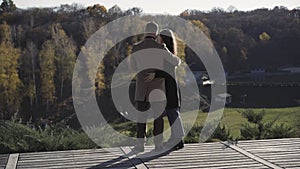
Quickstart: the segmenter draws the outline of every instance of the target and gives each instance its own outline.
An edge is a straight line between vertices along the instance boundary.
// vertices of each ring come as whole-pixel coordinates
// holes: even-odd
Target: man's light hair
[[[149,34],[155,34],[156,37],[158,34],[158,24],[152,21],[153,22],[148,22],[146,25],[145,32]]]

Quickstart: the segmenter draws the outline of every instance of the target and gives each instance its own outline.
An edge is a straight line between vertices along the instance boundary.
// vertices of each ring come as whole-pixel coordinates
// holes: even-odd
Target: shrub
[[[298,117],[297,115],[296,118],[295,117],[293,124],[294,122],[295,129],[295,133],[294,133],[296,137],[300,137],[300,122],[299,124],[300,118],[300,114],[299,116],[300,112],[296,112],[298,113]]]
[[[223,141],[230,139],[231,137],[229,133],[229,130],[224,126],[221,127],[219,123],[218,125],[215,130],[214,130],[212,135],[211,135],[209,139],[206,140],[206,142],[218,141],[222,140]],[[204,127],[198,124],[195,124],[191,129],[184,139],[185,143],[198,143],[199,141],[199,137],[202,131],[203,128]],[[209,126],[208,128],[210,128]]]
[[[231,139],[230,132],[223,124],[222,128],[220,125],[218,125],[214,132],[212,136],[213,139],[217,139],[223,141],[227,141],[225,140]]]
[[[185,138],[184,137],[184,142],[187,143],[197,143],[199,142],[199,138],[201,131],[203,127],[204,126],[198,125],[200,124],[196,124],[190,129],[189,134],[188,132]],[[184,126],[185,129],[190,127],[188,126]]]
[[[20,124],[15,122],[5,121],[0,121],[0,141],[1,139],[0,148],[0,152],[1,154],[5,153],[24,152],[50,151],[76,149],[93,148],[97,147],[95,143],[93,143],[85,133],[76,131],[64,125],[52,127],[48,126],[44,129],[40,128],[35,129],[25,125]]]
[[[241,139],[247,139],[245,140],[254,139],[259,139],[284,138],[291,137],[295,136],[295,132],[292,127],[287,126],[283,123],[275,125],[275,123],[279,117],[279,115],[272,120],[270,121],[264,122],[263,119],[265,115],[265,111],[264,110],[260,111],[262,112],[256,113],[252,110],[246,110],[243,112],[241,112],[243,117],[245,117],[248,121],[247,123],[243,124],[242,125],[240,130],[241,134]]]
[[[295,136],[295,132],[292,127],[291,127],[284,125],[284,123],[279,124],[281,125],[277,125],[271,129],[271,130],[269,138],[277,139],[282,138],[286,138],[293,137]]]

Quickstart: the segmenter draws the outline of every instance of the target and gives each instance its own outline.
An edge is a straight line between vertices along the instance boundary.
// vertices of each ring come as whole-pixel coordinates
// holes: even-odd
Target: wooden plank
[[[273,155],[267,154],[259,154],[257,155],[261,157],[261,158],[273,160],[284,159],[299,159],[299,153],[297,154],[271,154]]]
[[[169,159],[171,157],[177,158],[182,157],[187,157],[204,158],[210,158],[210,156],[213,156],[211,155],[218,157],[218,156],[222,158],[222,157],[227,156],[239,156],[240,158],[240,155],[235,153],[236,152],[227,152],[229,153],[223,152],[213,153],[207,154],[209,153],[203,153],[203,154],[200,152],[195,151],[189,152],[184,152],[180,151],[180,153],[173,153],[172,156],[169,156],[168,154]],[[146,159],[147,159],[147,157],[143,157]],[[164,158],[164,156],[160,157],[163,158]],[[150,156],[149,158],[151,158]]]
[[[105,156],[104,156],[101,154],[94,154],[90,155],[74,156],[70,155],[65,157],[48,157],[47,159],[47,156],[43,157],[29,158],[22,158],[22,154],[19,159],[19,163],[33,162],[50,161],[63,161],[75,159],[77,160],[84,159],[95,159],[93,158],[100,159],[105,159],[117,157],[115,155]]]
[[[126,156],[134,166],[138,169],[146,169],[148,168],[143,162],[140,158],[137,158],[137,154],[134,153],[131,148],[126,146],[127,147],[121,147],[121,150],[124,152],[124,156]]]
[[[283,167],[287,169],[289,168],[294,169],[299,169],[300,167],[300,165],[299,164],[295,164],[291,163],[292,164],[285,164]]]
[[[9,154],[0,154],[0,168],[5,168],[6,165],[8,160]]]
[[[244,169],[249,169],[250,167],[248,165],[234,166],[226,167],[222,166],[218,167],[203,167],[196,165],[191,165],[187,166],[184,167],[182,166],[178,166],[166,167],[165,165],[164,169],[196,169],[203,168],[218,169],[232,168],[241,169],[246,168]],[[252,169],[269,169],[268,167],[261,165],[253,166],[255,165],[251,166],[251,168]],[[153,167],[150,169],[154,168],[156,167]],[[157,168],[159,168],[158,166]]]
[[[228,146],[234,150],[236,150],[236,151],[241,153],[242,154],[243,154],[248,157],[255,160],[256,161],[265,165],[271,168],[276,169],[281,169],[283,168],[270,162],[264,159],[260,158],[260,157],[248,152],[248,151],[245,150],[237,146],[233,145],[227,145]],[[226,145],[226,143],[222,143],[224,144]]]
[[[112,153],[118,152],[122,153],[121,152],[119,148],[108,148],[104,149],[92,149],[76,150],[60,151],[42,152],[37,152],[23,153],[23,158],[28,157],[38,157],[42,156],[46,157],[59,156],[72,156],[72,154],[76,155],[89,154],[100,153],[112,155],[110,152],[114,152]],[[70,152],[70,151],[72,151],[71,155]],[[106,150],[108,151],[105,151]]]
[[[269,144],[263,144],[265,145],[257,144],[253,144],[246,146],[243,144],[239,144],[239,146],[249,149],[259,149],[263,147],[272,148],[294,148],[296,149],[300,147],[300,145],[299,147],[300,143],[293,143],[289,144],[275,144],[277,145]],[[259,145],[259,147],[256,146]],[[254,146],[256,147],[253,147]]]
[[[260,145],[260,147],[271,146],[286,146],[295,145],[299,147],[300,143],[300,138],[290,138],[288,139],[276,139],[258,140],[249,140],[241,141],[237,144],[240,146],[246,148],[252,148],[254,144],[255,146],[253,147],[257,147],[257,145]]]
[[[300,139],[298,138],[293,138],[291,139],[285,139],[267,140],[255,142],[256,141],[250,141],[252,142],[246,141],[242,141],[238,146],[244,149],[245,149],[251,153],[256,155],[263,159],[264,159],[278,166],[280,166],[284,168],[300,168],[300,160],[299,156],[300,152]]]
[[[200,144],[187,144],[183,149],[176,151],[171,152],[166,156],[162,156],[158,158],[142,158],[147,167],[152,168],[235,168],[233,167],[240,168],[256,168],[268,168],[262,164],[250,158],[248,158],[236,151],[229,148],[224,148],[225,146],[219,143],[209,143],[209,146],[202,146],[207,143]],[[211,148],[215,150],[212,152],[207,151]],[[204,153],[200,151],[204,150],[201,148],[205,148]]]
[[[234,160],[213,161],[205,161],[198,159],[188,161],[184,160],[172,161],[162,161],[158,159],[158,160],[151,161],[151,164],[148,165],[152,165],[169,166],[169,165],[176,166],[194,164],[209,166],[234,166],[244,164],[250,165],[254,165],[259,164],[251,159]]]
[[[112,156],[112,154],[107,152],[100,149],[102,151],[88,151],[90,152],[85,151],[75,150],[71,150],[63,152],[58,152],[60,151],[55,152],[55,151],[51,153],[46,152],[36,153],[22,153],[22,158],[24,159],[37,158],[41,158],[58,157],[72,157],[74,155],[89,155],[97,153],[97,154],[108,155]],[[70,152],[74,152],[75,153],[70,153]]]
[[[285,153],[281,152],[276,152],[278,153],[270,152],[271,153],[266,152],[263,152],[259,153],[254,153],[263,158],[278,157],[289,157],[298,156],[299,158],[299,153],[295,152],[283,152]]]
[[[87,155],[83,157],[78,156],[78,153],[77,155],[74,159],[77,165],[77,167],[82,168],[134,168],[134,167],[130,161],[129,160],[129,159],[123,156],[124,154],[121,148],[112,148],[114,149],[110,149],[113,153],[113,154],[109,152],[104,151],[108,154],[104,157],[102,157],[99,153],[98,156],[94,154],[91,156],[93,156],[91,160],[90,156],[92,155]],[[73,152],[76,154],[78,152],[74,150]]]
[[[16,154],[10,154],[5,168],[8,169],[16,169],[19,156],[19,153],[14,153]]]
[[[51,166],[52,167],[63,168],[65,166],[76,166],[74,162],[75,161],[56,162],[58,163],[53,162],[51,163],[50,161],[50,163],[46,161],[42,163],[36,163],[22,164],[18,164],[18,168],[29,168],[27,167],[31,168],[29,167],[36,168],[46,168]]]
[[[280,140],[280,142],[289,141],[300,141],[300,138],[283,138],[279,139],[269,139],[255,140],[245,140],[241,141],[244,143],[259,142],[273,142],[271,141],[276,142]]]
[[[251,149],[243,147],[243,149],[247,149],[247,151],[256,152],[278,152],[276,153],[285,152],[298,152],[299,154],[300,150],[299,149],[290,147],[285,148],[283,147],[275,147],[277,148],[272,147],[258,148],[251,148]]]
[[[54,153],[56,152],[48,153],[49,152],[44,153],[27,153],[21,154],[19,163],[18,164],[18,168],[50,168],[48,169],[55,168],[87,168],[91,167],[106,168],[108,167],[113,168],[134,168],[130,162],[127,158],[118,158],[118,154],[123,154],[120,148],[113,148],[112,151],[114,154],[107,152],[102,149],[98,150],[74,150],[62,152]],[[32,157],[31,155],[35,155]]]
[[[186,144],[183,149],[167,153],[161,156],[145,158],[132,152],[131,148],[127,146],[118,148],[98,149],[76,150],[51,152],[25,153],[19,154],[17,159],[15,159],[18,162],[14,168],[26,168],[30,169],[37,168],[96,168],[159,168],[217,168],[215,169],[224,168],[279,168],[283,167],[288,168],[300,168],[300,161],[299,157],[300,151],[300,139],[274,139],[270,140],[260,140],[240,141],[237,146],[224,143],[208,143]],[[145,146],[145,153],[153,150],[154,146]],[[14,159],[13,153],[8,158]],[[0,154],[0,160],[2,159]],[[109,150],[110,152],[104,151]]]
[[[182,164],[170,165],[158,165],[152,164],[154,165],[149,165],[149,168],[180,168],[184,169],[197,168],[211,168],[209,169],[218,168],[248,168],[263,167],[263,165],[258,163],[248,164],[238,164],[234,165],[230,164],[225,164],[221,166],[216,164],[216,165],[193,163],[186,164],[184,163],[180,163]]]
[[[166,156],[158,158],[161,160],[176,161],[188,160],[187,161],[197,160],[202,161],[213,161],[211,162],[218,161],[223,161],[238,160],[243,159],[241,158],[248,159],[243,156],[243,155],[240,154],[236,156],[227,156],[221,155],[215,156],[217,155],[211,155],[206,157],[196,156]],[[146,160],[148,159],[143,159]]]
[[[246,142],[242,141],[238,142],[240,144],[246,146],[250,146],[254,144],[265,145],[277,145],[281,144],[279,145],[294,144],[298,144],[300,143],[300,139],[299,141],[290,141],[277,139],[276,141],[272,140],[265,141],[261,142],[263,141],[251,142]]]

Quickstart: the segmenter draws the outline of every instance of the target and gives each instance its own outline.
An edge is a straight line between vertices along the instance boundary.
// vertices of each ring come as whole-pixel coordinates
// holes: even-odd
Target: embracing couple
[[[154,127],[153,131],[154,137],[155,151],[162,151],[168,149],[174,150],[184,148],[183,142],[184,132],[180,115],[180,94],[175,75],[176,67],[180,64],[181,60],[176,55],[177,48],[176,39],[173,33],[170,29],[164,29],[159,32],[158,25],[154,22],[150,22],[146,24],[145,33],[145,37],[143,41],[134,44],[132,51],[132,55],[130,59],[130,66],[132,70],[140,70],[144,67],[150,67],[139,72],[138,72],[136,80],[135,99],[136,109],[142,112],[149,110],[151,110],[151,117],[154,118]],[[147,118],[144,114],[138,117],[137,128],[137,141],[133,150],[136,152],[143,152],[146,134],[146,126]],[[163,116],[167,116],[171,129],[171,136],[168,141],[163,143],[163,133],[164,125]],[[164,93],[159,92],[154,92],[155,88]],[[156,68],[151,68],[151,64],[156,66]]]

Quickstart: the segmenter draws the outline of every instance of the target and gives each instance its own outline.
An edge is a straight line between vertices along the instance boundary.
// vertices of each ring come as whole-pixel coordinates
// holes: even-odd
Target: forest
[[[35,124],[40,125],[44,123],[55,123],[63,121],[76,129],[78,124],[72,102],[72,74],[77,57],[85,43],[93,33],[106,24],[123,16],[134,15],[142,17],[147,16],[140,7],[134,7],[125,11],[116,5],[108,9],[99,3],[85,8],[78,4],[67,4],[52,8],[37,8],[21,9],[16,6],[12,0],[3,0],[0,9],[0,119],[8,120],[15,117],[20,118],[24,122],[31,121]],[[201,29],[213,43],[220,57],[226,72],[233,74],[241,72],[246,72],[252,69],[263,68],[271,72],[285,65],[300,66],[300,50],[299,46],[300,38],[300,8],[290,10],[282,6],[271,9],[262,8],[251,11],[239,11],[233,7],[228,10],[224,10],[220,8],[215,8],[210,11],[191,10],[179,11],[178,16],[189,21]],[[131,46],[143,37],[137,36],[128,38],[114,47],[107,53],[103,62],[99,66],[105,67],[104,71],[98,72],[95,87],[95,93],[104,106],[100,106],[110,122],[121,120],[120,116],[116,111],[111,100],[110,87],[110,79],[118,64],[131,53]],[[178,45],[181,57],[189,64],[199,62],[187,45]]]

